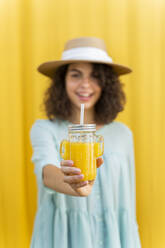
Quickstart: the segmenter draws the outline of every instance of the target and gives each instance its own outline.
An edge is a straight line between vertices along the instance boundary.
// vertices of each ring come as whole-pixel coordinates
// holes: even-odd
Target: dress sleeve
[[[39,187],[43,187],[48,193],[54,193],[56,192],[52,189],[51,189],[44,185],[43,181],[43,177],[42,170],[45,165],[50,164],[51,164],[60,168],[60,156],[57,150],[57,146],[55,140],[55,136],[54,138],[53,131],[54,131],[51,126],[46,123],[46,120],[37,120],[33,125],[30,131],[30,138],[33,150],[33,152],[31,160],[34,164],[34,171],[36,175],[38,184]]]
[[[140,248],[141,246],[139,232],[139,226],[137,222],[136,207],[136,182],[135,165],[135,160],[134,147],[134,143],[133,134],[131,130],[130,131],[130,144],[128,153],[129,155],[129,169],[130,187],[130,210],[132,210],[132,229],[133,233],[132,234],[134,247],[136,248]]]
[[[136,184],[135,167],[135,163],[134,150],[134,146],[133,135],[131,131],[130,136],[130,143],[129,154],[128,152],[129,156],[129,164],[130,178],[130,182],[131,188],[130,186],[131,194],[131,205],[132,213],[136,221]]]
[[[123,172],[120,181],[120,201],[119,206],[120,212],[119,210],[120,216],[120,228],[121,238],[122,248],[141,248],[141,245],[139,233],[139,227],[137,222],[136,211],[136,184],[135,169],[134,148],[133,135],[131,131],[130,131],[127,137],[128,137],[128,146],[127,161],[124,168],[123,167]]]

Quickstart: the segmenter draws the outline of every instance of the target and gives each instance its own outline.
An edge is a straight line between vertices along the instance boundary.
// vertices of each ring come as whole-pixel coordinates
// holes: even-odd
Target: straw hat
[[[77,38],[67,41],[64,47],[64,52],[63,50],[62,56],[60,60],[56,60],[45,62],[39,65],[39,67],[37,68],[39,72],[51,78],[58,67],[66,64],[75,63],[87,62],[96,63],[101,63],[106,64],[112,66],[114,70],[118,75],[118,76],[132,72],[133,71],[129,68],[125,66],[118,64],[114,63],[111,57],[108,55],[104,41],[102,39],[94,37],[79,37],[81,38]]]

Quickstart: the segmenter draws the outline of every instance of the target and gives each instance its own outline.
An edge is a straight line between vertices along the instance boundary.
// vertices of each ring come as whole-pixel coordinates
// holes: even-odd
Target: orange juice
[[[81,173],[85,175],[84,176],[83,180],[92,180],[96,178],[97,169],[96,164],[96,158],[102,155],[103,152],[101,148],[101,144],[99,143],[89,142],[85,143],[81,142],[70,142],[65,140],[63,143],[64,152],[60,151],[62,157],[66,160],[71,160],[74,162],[74,166],[81,169]]]

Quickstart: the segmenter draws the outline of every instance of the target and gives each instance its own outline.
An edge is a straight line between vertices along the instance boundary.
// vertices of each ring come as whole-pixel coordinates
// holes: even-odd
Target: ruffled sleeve
[[[123,174],[121,174],[120,183],[120,193],[119,208],[120,232],[122,248],[141,248],[141,244],[139,235],[137,219],[136,218],[136,184],[135,171],[134,150],[133,136],[131,130],[129,134],[128,157],[128,162],[126,167],[127,169],[127,173]],[[125,177],[126,178],[125,183],[123,179],[123,178]]]
[[[43,177],[42,170],[45,165],[50,164],[51,164],[60,168],[60,156],[57,150],[57,147],[55,139],[54,130],[51,125],[47,120],[37,120],[33,125],[30,131],[30,137],[33,150],[33,154],[31,160],[34,164],[35,168],[34,171],[36,175],[38,184],[39,186],[40,187],[46,190],[46,192],[51,193],[55,193],[55,191],[45,186],[43,182]]]

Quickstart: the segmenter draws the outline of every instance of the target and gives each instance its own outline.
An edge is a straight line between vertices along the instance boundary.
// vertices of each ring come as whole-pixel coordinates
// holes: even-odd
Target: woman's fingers
[[[78,168],[74,167],[70,167],[62,166],[61,169],[63,173],[67,175],[72,175],[70,174],[74,175],[73,174],[77,175],[81,174],[81,170]]]
[[[60,166],[73,166],[73,161],[71,160],[62,160],[60,164],[62,165]]]
[[[71,187],[75,189],[83,187],[87,185],[88,185],[88,181],[83,181],[79,183],[73,183],[69,185],[73,186]]]
[[[88,181],[83,181],[81,180],[85,177],[83,176],[85,175],[81,174],[81,170],[78,168],[73,166],[74,164],[72,160],[65,160],[61,161],[61,169],[64,175],[64,182],[69,184],[75,189],[88,185],[88,184],[92,186],[94,182],[94,180]],[[97,167],[98,168],[102,165],[104,161],[102,157],[98,157],[96,161]]]
[[[103,158],[101,157],[100,157],[96,159],[97,168],[99,168],[104,162]]]
[[[71,184],[76,183],[80,183],[81,181],[84,177],[84,175],[82,174],[78,175],[71,175],[73,176],[64,175],[64,182]]]
[[[81,174],[81,170],[79,168],[73,167],[73,161],[71,160],[65,160],[61,161],[61,169],[64,174],[69,175],[77,175]]]
[[[65,160],[61,161],[61,169],[64,175],[64,182],[69,184],[71,185],[73,184],[75,188],[84,186],[85,184],[86,186],[86,182],[82,182],[82,179],[85,177],[83,176],[85,175],[81,174],[81,170],[79,168],[73,167],[73,161],[71,160]]]

